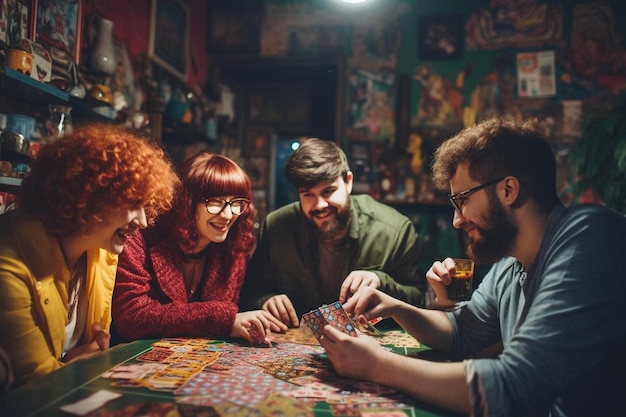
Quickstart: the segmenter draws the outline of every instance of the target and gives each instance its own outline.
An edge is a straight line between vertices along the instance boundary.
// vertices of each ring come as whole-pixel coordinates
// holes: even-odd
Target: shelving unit
[[[27,108],[31,109],[49,105],[65,105],[72,107],[72,116],[77,120],[86,119],[111,120],[92,111],[85,100],[74,97],[50,84],[43,83],[5,66],[0,66],[0,96],[6,109],[20,113],[26,113],[22,110]],[[7,192],[13,194],[18,194],[23,179],[4,176],[0,176],[0,192]]]
[[[0,69],[0,93],[3,97],[5,104],[15,102],[21,106],[28,105],[65,104],[69,103],[69,95],[56,87],[42,83],[28,76],[6,67],[2,66]],[[18,194],[23,179],[14,177],[0,176],[0,192],[6,192],[12,194]]]

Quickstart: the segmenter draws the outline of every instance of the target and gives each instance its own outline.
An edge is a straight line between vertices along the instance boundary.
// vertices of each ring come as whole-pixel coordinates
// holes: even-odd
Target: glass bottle
[[[71,112],[72,108],[70,106],[62,105],[49,105],[50,116],[49,121],[49,125],[47,122],[49,140],[53,140],[58,139],[67,134],[71,134],[73,126],[72,123]]]

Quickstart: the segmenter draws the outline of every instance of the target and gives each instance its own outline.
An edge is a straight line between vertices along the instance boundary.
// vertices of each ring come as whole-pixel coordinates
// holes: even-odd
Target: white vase
[[[97,32],[93,44],[89,64],[91,71],[97,74],[102,74],[111,75],[115,70],[117,64],[115,58],[115,54],[112,34],[113,22],[107,19],[99,18],[97,21]]]

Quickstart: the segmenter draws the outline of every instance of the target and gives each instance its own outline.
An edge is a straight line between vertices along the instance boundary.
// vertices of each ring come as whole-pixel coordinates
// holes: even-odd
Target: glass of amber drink
[[[471,298],[473,287],[474,261],[470,259],[454,258],[454,261],[456,265],[455,273],[451,277],[451,284],[447,287],[448,299],[456,301],[465,301]]]

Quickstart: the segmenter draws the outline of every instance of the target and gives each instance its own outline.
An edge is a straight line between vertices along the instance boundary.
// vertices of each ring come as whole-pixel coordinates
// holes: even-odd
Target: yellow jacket
[[[19,209],[0,215],[0,346],[8,353],[17,386],[35,376],[46,374],[64,365],[59,360],[64,342],[66,321],[68,313],[68,282],[70,278],[70,271],[66,264],[57,239],[49,234],[42,223],[31,215]],[[92,341],[91,324],[97,321],[109,332],[111,320],[111,301],[117,266],[117,256],[102,249],[92,249],[87,252],[87,266],[86,287],[89,303],[86,324],[80,344]]]

